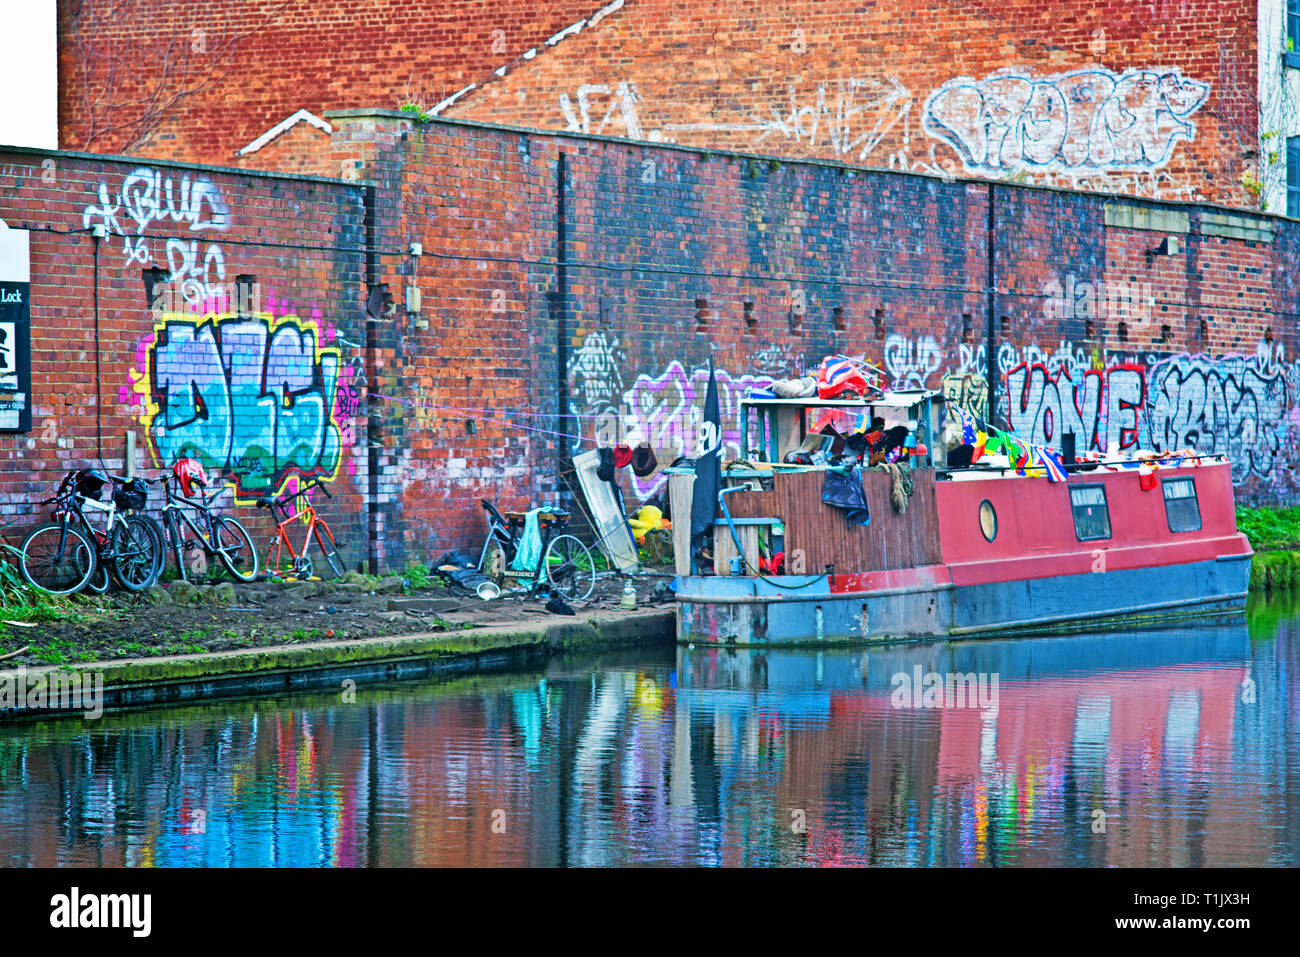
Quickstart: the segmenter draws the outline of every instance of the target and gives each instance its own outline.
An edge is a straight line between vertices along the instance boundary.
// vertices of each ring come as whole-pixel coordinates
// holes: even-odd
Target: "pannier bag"
[[[128,482],[118,485],[115,489],[113,495],[115,505],[120,509],[140,510],[146,508],[148,495],[148,485],[139,479],[132,479]]]

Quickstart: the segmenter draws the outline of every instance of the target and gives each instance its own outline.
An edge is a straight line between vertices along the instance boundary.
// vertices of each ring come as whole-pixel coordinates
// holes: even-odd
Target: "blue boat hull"
[[[1090,630],[1109,623],[1160,623],[1180,618],[1238,612],[1246,606],[1251,556],[1246,554],[1184,564],[959,586],[946,583],[868,591],[834,591],[826,578],[783,576],[773,579],[783,587],[756,578],[688,577],[678,578],[678,639],[685,644],[790,645],[903,641],[1008,634],[1045,634]]]

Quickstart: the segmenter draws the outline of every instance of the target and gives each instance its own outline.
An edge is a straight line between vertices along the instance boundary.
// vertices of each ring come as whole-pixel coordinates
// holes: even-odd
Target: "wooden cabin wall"
[[[941,555],[933,469],[917,469],[912,472],[914,491],[903,514],[897,513],[890,502],[891,476],[887,471],[879,468],[863,470],[863,481],[871,522],[865,526],[849,526],[844,511],[821,502],[824,472],[776,473],[771,491],[730,494],[726,503],[734,518],[776,517],[782,520],[785,530],[786,573],[793,573],[794,556],[802,550],[804,572],[819,575],[827,564],[834,564],[837,573],[900,569],[941,562]],[[724,519],[717,534],[727,534]]]

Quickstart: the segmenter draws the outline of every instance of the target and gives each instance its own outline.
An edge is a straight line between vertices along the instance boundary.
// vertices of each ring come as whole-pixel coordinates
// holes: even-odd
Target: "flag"
[[[819,369],[817,386],[819,399],[833,399],[849,389],[861,396],[867,390],[867,383],[865,378],[853,361],[843,357],[828,357],[823,360]]]
[[[701,449],[696,459],[691,516],[691,534],[692,552],[702,545],[705,537],[712,529],[718,507],[718,495],[720,484],[720,463],[722,444],[718,391],[713,360],[710,355],[709,378],[703,412],[703,421],[701,429]]]
[[[965,409],[953,403],[948,403],[954,411],[962,431],[962,444],[976,445],[978,429],[975,417]]]
[[[1053,451],[1042,447],[1035,447],[1035,451],[1042,466],[1046,469],[1049,482],[1055,483],[1068,480],[1068,475],[1061,457]]]

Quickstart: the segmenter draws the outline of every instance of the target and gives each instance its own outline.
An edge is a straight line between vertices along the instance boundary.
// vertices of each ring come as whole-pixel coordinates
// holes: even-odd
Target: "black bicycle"
[[[167,547],[173,554],[181,580],[188,580],[185,552],[196,551],[203,556],[193,571],[200,575],[205,574],[212,559],[218,559],[228,572],[239,581],[250,582],[256,578],[259,568],[258,556],[251,535],[239,521],[214,511],[214,501],[226,490],[224,485],[209,493],[194,479],[192,496],[187,496],[172,486],[180,480],[169,472],[148,482],[161,484],[164,491],[163,519],[162,528]],[[203,524],[197,523],[188,510],[192,510]],[[186,527],[193,537],[185,537]]]
[[[62,481],[55,496],[39,504],[54,505],[54,521],[38,526],[27,535],[20,550],[19,568],[26,582],[50,594],[73,594],[90,585],[97,591],[107,590],[109,572],[127,591],[138,592],[156,583],[162,567],[161,545],[148,521],[141,516],[124,514],[119,494],[105,502],[100,498],[103,487],[112,480],[95,468],[70,471]],[[87,510],[105,515],[105,529],[97,530],[88,517]]]

